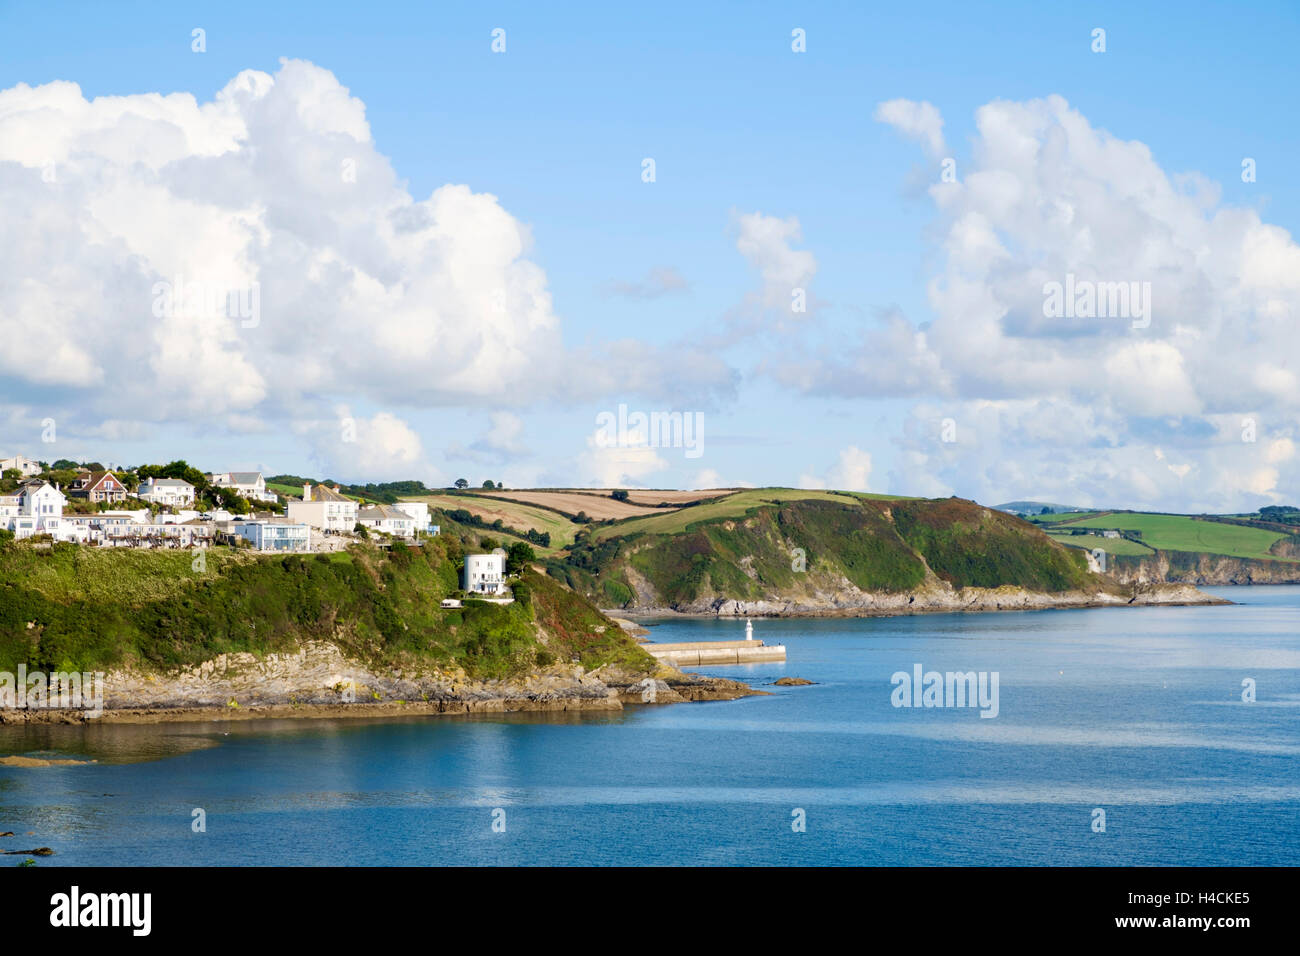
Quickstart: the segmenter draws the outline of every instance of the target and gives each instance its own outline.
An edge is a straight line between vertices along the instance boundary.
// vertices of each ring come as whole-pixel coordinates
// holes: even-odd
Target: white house
[[[505,591],[505,568],[506,554],[501,548],[490,554],[472,554],[465,557],[463,580],[463,590],[474,593],[499,594]]]
[[[49,534],[58,539],[71,539],[71,531],[66,528],[62,514],[67,499],[58,487],[40,479],[30,479],[20,486],[15,495],[0,496],[0,527],[14,532],[16,538],[25,538],[40,534]]]
[[[248,541],[259,551],[278,551],[301,552],[310,550],[310,527],[303,523],[278,521],[240,521],[233,524],[230,532]]]
[[[358,522],[367,529],[405,538],[413,537],[417,527],[415,519],[405,511],[392,506],[380,504],[374,506],[361,508],[358,513]]]
[[[289,500],[287,504],[287,517],[292,521],[302,522],[324,532],[352,532],[358,521],[358,502],[339,493],[337,487],[331,489],[323,485],[304,484],[302,500]]]
[[[39,463],[21,455],[17,455],[12,457],[0,459],[0,473],[11,469],[19,471],[23,478],[33,477],[41,473],[42,469]]]
[[[267,490],[263,476],[260,472],[229,472],[209,475],[209,481],[214,487],[227,488],[231,489],[245,499],[273,502],[277,500],[277,495],[273,492]]]
[[[179,507],[192,504],[195,498],[195,487],[184,480],[167,478],[149,478],[140,483],[135,497],[157,504],[172,507]]]
[[[409,501],[403,500],[395,503],[392,507],[403,511],[414,519],[414,527],[418,532],[428,534],[436,534],[435,526],[430,524],[429,505],[425,502]]]

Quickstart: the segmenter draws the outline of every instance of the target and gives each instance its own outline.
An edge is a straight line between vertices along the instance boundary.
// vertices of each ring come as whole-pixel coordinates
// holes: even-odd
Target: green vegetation
[[[1110,529],[1135,532],[1143,544],[1162,551],[1200,552],[1245,558],[1276,559],[1269,549],[1285,535],[1277,531],[1183,515],[1125,512],[1108,512],[1070,522],[1069,528]]]
[[[1028,519],[1037,524],[1054,524],[1072,522],[1098,514],[1094,511],[1075,511],[1050,514],[1036,515]]]
[[[960,499],[926,500],[767,489],[744,492],[698,507],[604,525],[588,537],[581,535],[567,556],[547,563],[548,573],[606,606],[633,606],[636,602],[635,579],[653,590],[653,604],[693,608],[719,599],[760,600],[838,587],[844,579],[866,592],[903,593],[924,585],[931,573],[957,587],[1010,585],[1047,592],[1099,587],[1080,552],[1065,548],[1022,520]]]
[[[126,665],[165,670],[201,662],[225,652],[286,652],[311,639],[334,641],[345,653],[373,665],[459,665],[475,678],[502,678],[530,669],[542,653],[594,667],[613,660],[636,661],[645,657],[630,639],[581,598],[528,568],[515,583],[517,601],[506,606],[468,599],[461,609],[441,610],[439,601],[458,592],[462,544],[455,536],[444,535],[413,549],[397,542],[386,552],[363,544],[335,554],[258,556],[223,548],[208,549],[202,571],[194,569],[190,552],[86,548],[63,543],[42,549],[35,540],[0,542],[0,669],[14,670],[18,663],[45,670],[106,670]]]
[[[469,512],[483,521],[482,527],[498,532],[505,532],[530,540],[544,551],[553,551],[563,548],[572,542],[578,527],[563,515],[552,510],[499,498],[469,494],[429,494],[411,498],[416,501],[426,502],[431,509],[437,509],[447,514],[460,510]],[[528,538],[528,530],[549,535],[548,544]]]
[[[280,474],[265,479],[267,487],[283,495],[301,497],[304,484],[323,484],[331,487],[338,486],[340,493],[356,499],[392,504],[403,498],[426,493],[429,489],[420,481],[410,480],[359,485],[350,485],[330,479],[320,480],[294,475]]]
[[[1154,553],[1153,549],[1135,541],[1125,538],[1107,538],[1097,534],[1074,534],[1064,531],[1049,531],[1048,536],[1066,546],[1081,548],[1087,550],[1100,549],[1108,554],[1117,555],[1150,556]]]
[[[637,534],[677,534],[698,523],[719,518],[739,518],[765,505],[783,502],[809,500],[826,500],[840,502],[854,498],[878,498],[890,500],[884,497],[814,490],[766,488],[742,491],[696,505],[665,513],[631,518],[605,524],[591,532],[591,540],[596,541]]]
[[[892,512],[899,534],[924,557],[935,574],[957,587],[971,586],[993,588],[1009,584],[1035,591],[1050,592],[1089,588],[1092,578],[1082,555],[1066,550],[1020,519],[955,498],[943,500],[895,503]]]

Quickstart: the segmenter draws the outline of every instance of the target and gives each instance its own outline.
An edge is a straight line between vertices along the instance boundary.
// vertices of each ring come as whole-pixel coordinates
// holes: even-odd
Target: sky
[[[776,485],[1178,511],[1242,511],[1298,500],[1296,320],[1300,318],[1300,125],[1294,122],[1300,7],[1293,3],[1219,4],[865,4],[25,3],[0,3],[0,454],[137,464],[182,458],[209,471],[257,469],[350,481],[490,479],[514,487],[716,487]]]

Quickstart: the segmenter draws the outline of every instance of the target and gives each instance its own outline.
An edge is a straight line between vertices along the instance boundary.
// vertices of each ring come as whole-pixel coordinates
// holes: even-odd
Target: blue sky
[[[1300,205],[1295,167],[1300,145],[1293,112],[1299,15],[1294,4],[1079,4],[1063,10],[1040,4],[930,4],[914,10],[843,4],[668,4],[612,9],[596,4],[72,4],[0,3],[0,90],[71,80],[85,99],[183,92],[206,104],[244,70],[279,78],[283,57],[326,70],[363,106],[371,145],[416,204],[449,183],[492,197],[532,238],[522,257],[542,270],[559,346],[507,332],[480,348],[519,348],[537,365],[511,363],[488,388],[451,388],[432,395],[417,366],[370,387],[351,368],[227,406],[172,392],[183,374],[148,383],[159,401],[113,398],[112,374],[32,375],[29,361],[0,364],[0,453],[134,462],[182,457],[212,469],[251,467],[361,479],[489,477],[522,484],[821,484],[992,499],[1031,497],[1136,507],[1249,508],[1294,496],[1294,404],[1288,382],[1234,402],[1205,358],[1217,354],[1244,382],[1296,316],[1294,289],[1273,277],[1247,295],[1234,284],[1243,267],[1190,266],[1173,297],[1182,307],[1193,289],[1218,302],[1201,318],[1168,316],[1134,358],[1118,353],[1127,344],[1091,335],[1081,355],[1065,329],[1040,333],[1041,353],[1086,363],[1044,381],[962,367],[967,306],[937,307],[932,286],[970,270],[953,245],[968,223],[928,192],[949,155],[959,173],[984,168],[1004,125],[977,126],[981,107],[1062,97],[1096,134],[1146,146],[1150,156],[1036,172],[1037,203],[1078,205],[1085,181],[1122,194],[1125,177],[1200,177],[1219,191],[1200,211],[1243,210],[1287,234],[1266,271],[1288,268]],[[618,407],[701,413],[705,452],[691,459],[675,448],[608,456],[591,442],[597,414]],[[812,255],[811,315],[778,314],[748,234],[777,222],[798,224],[774,249]],[[1009,215],[991,227],[1013,259],[1113,280],[1100,253],[1072,259],[1071,245]],[[75,110],[50,117],[13,97],[0,168],[44,169],[34,129],[68,130],[88,121]],[[931,103],[942,117],[943,157],[875,115],[881,102]],[[1087,366],[1152,381],[1183,404],[1116,400],[1114,382],[1089,392]],[[265,311],[259,336],[303,320],[266,294],[295,264],[277,256],[257,264]],[[230,341],[268,382],[296,361],[286,345],[250,335]],[[1214,225],[1179,250],[1218,249],[1221,240],[1249,258],[1260,243]],[[878,336],[891,314],[931,338],[922,357]],[[848,377],[914,363],[924,381],[855,388]],[[149,337],[148,322],[109,302],[95,326],[119,324],[122,339]],[[330,351],[367,341],[368,322],[321,323]],[[358,422],[363,455],[323,437],[340,416]],[[78,170],[103,142],[84,131],[60,166]],[[2,282],[64,288],[74,269],[58,277],[5,272]],[[1181,219],[1162,205],[1142,221],[1162,240]],[[12,335],[33,306],[11,301],[0,322]],[[924,446],[945,418],[961,437],[949,447]],[[653,270],[668,270],[684,287],[649,295]],[[1257,421],[1256,441],[1226,441],[1246,417]],[[834,374],[834,362],[860,346],[865,364]],[[571,389],[594,365],[611,370],[607,381]],[[59,422],[56,450],[39,443],[45,418]],[[1005,267],[977,270],[1005,298]],[[291,129],[276,149],[314,148]],[[104,243],[84,222],[70,243]],[[1242,157],[1256,160],[1258,180],[1241,182]],[[791,51],[791,29],[806,30],[807,52]],[[506,53],[490,51],[492,29],[506,30]],[[439,315],[453,329],[473,329],[472,317]],[[206,31],[206,52],[191,52],[193,28]],[[1254,309],[1230,334],[1223,315]],[[1106,29],[1106,52],[1090,49],[1095,27]],[[656,162],[655,182],[640,177],[644,157]],[[110,367],[109,339],[90,358]],[[158,370],[146,348],[129,360]],[[1123,197],[1091,229],[1122,214]],[[1110,262],[1137,261],[1143,242]],[[65,310],[57,292],[39,301]],[[224,204],[214,185],[202,201]]]

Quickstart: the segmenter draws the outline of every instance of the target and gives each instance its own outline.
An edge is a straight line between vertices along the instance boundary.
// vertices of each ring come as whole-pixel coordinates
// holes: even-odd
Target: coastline
[[[662,665],[652,675],[628,673],[612,666],[588,672],[579,665],[554,665],[507,680],[473,681],[460,670],[414,674],[378,673],[343,656],[334,645],[315,641],[295,653],[271,654],[258,658],[251,654],[224,655],[172,675],[119,670],[105,676],[103,713],[92,717],[85,708],[0,708],[0,724],[60,724],[206,722],[256,719],[445,716],[526,712],[618,712],[629,706],[733,699],[766,693],[738,681],[685,673]]]
[[[933,590],[880,595],[857,591],[823,596],[823,600],[814,604],[802,595],[783,600],[742,601],[726,598],[684,607],[659,606],[601,609],[608,617],[633,619],[658,617],[677,618],[861,618],[952,613],[991,613],[1009,611],[1168,606],[1209,606],[1234,604],[1229,600],[1207,594],[1188,584],[1153,583],[1133,586],[1128,593],[1086,592],[1074,591],[1057,594],[1027,591],[1016,587]]]

